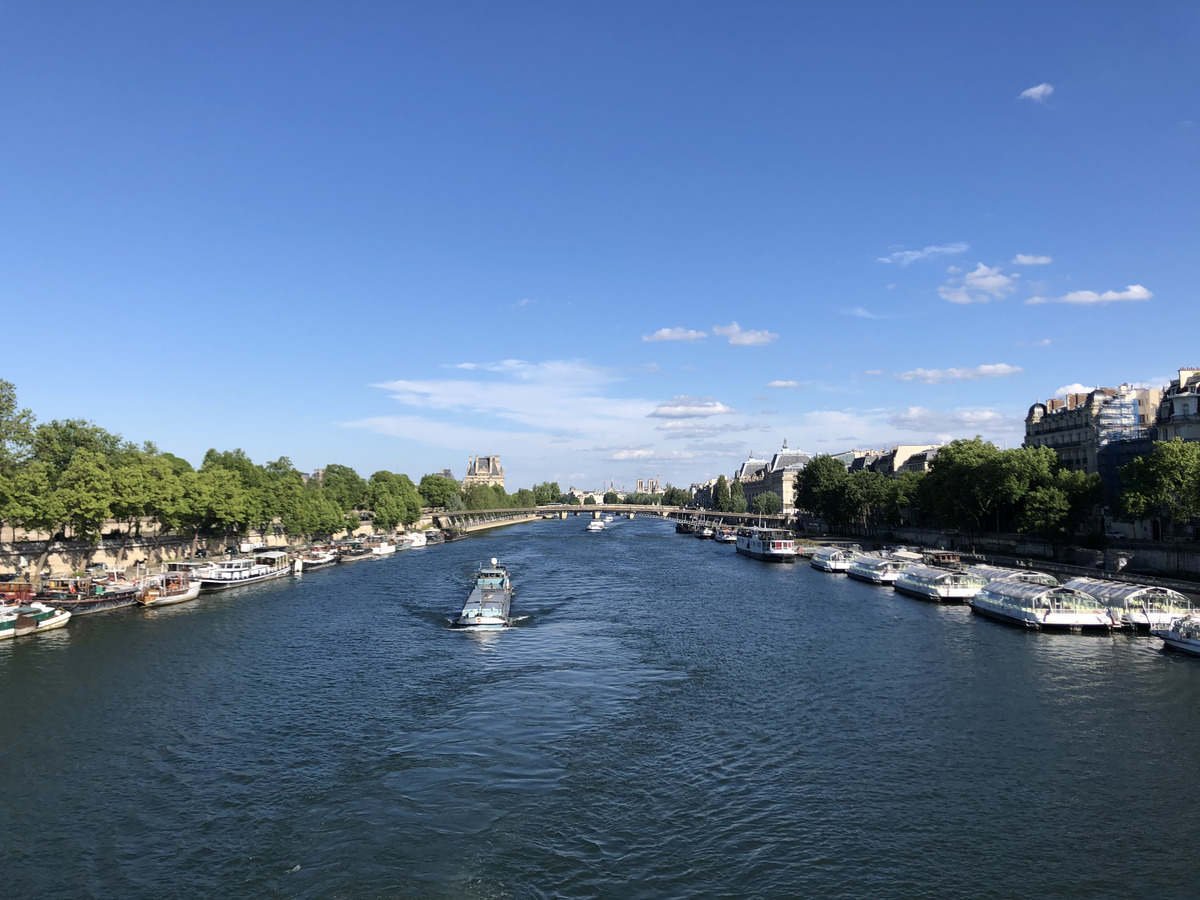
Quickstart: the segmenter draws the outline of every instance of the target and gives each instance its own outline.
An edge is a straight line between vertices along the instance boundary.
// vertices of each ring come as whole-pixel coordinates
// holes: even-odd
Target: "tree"
[[[18,408],[15,386],[8,381],[0,380],[0,477],[11,477],[18,465],[28,459],[34,443],[34,416],[28,409]]]
[[[597,505],[596,499],[593,495],[589,494],[584,498],[583,505]]]
[[[1136,459],[1119,470],[1122,486],[1118,507],[1123,516],[1133,519],[1153,517],[1164,513],[1176,524],[1187,522],[1200,513],[1200,444],[1176,438],[1171,441],[1156,443],[1148,455]]]
[[[562,498],[562,493],[557,482],[543,482],[532,487],[536,498],[537,505],[547,505],[565,502]]]
[[[839,461],[828,455],[819,455],[811,460],[801,471],[797,479],[797,505],[810,513],[823,519],[829,527],[835,528],[849,524],[858,507],[849,495],[851,490],[850,477],[845,466]]]
[[[522,488],[518,490],[513,499],[513,503],[514,507],[524,509],[533,509],[537,504],[536,498],[534,492],[528,488]]]
[[[460,495],[460,487],[458,481],[436,474],[427,474],[422,477],[418,487],[418,491],[424,500],[427,507],[434,508],[446,508],[452,495]]]
[[[667,506],[684,507],[690,505],[692,498],[691,493],[685,489],[673,487],[668,485],[662,497],[662,504]]]
[[[324,470],[321,487],[325,494],[335,502],[345,514],[353,510],[364,510],[368,508],[370,500],[370,491],[368,483],[352,468],[337,464],[328,464]]]
[[[1000,449],[976,436],[970,440],[956,440],[941,448],[922,484],[921,504],[923,508],[932,509],[945,523],[969,530],[978,530],[994,522],[999,506],[1013,503],[1011,472],[1002,463]]]
[[[730,505],[730,511],[734,513],[745,513],[747,510],[747,500],[746,500],[743,486],[740,480],[735,480],[732,484],[730,491],[731,496]],[[780,499],[780,510],[782,507],[782,499]]]
[[[764,491],[754,497],[749,507],[753,513],[761,515],[773,515],[779,512],[782,508],[782,500],[779,495],[771,491]]]
[[[731,511],[731,495],[728,482],[723,473],[718,478],[713,493],[713,506],[717,511],[726,512]]]
[[[374,524],[389,530],[401,524],[407,525],[416,522],[421,516],[421,497],[408,475],[396,474],[382,470],[373,474],[369,480],[371,506],[374,513]]]
[[[604,495],[603,502],[607,505],[617,504],[620,503],[620,495],[614,490],[609,489]]]

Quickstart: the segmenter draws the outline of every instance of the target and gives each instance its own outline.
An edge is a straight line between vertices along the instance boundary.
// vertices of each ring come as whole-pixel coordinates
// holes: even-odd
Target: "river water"
[[[602,534],[586,534],[582,518],[510,526],[464,540],[214,595],[163,610],[121,610],[79,618],[63,629],[0,646],[6,714],[0,719],[0,828],[7,849],[2,896],[25,898],[511,898],[1072,897],[1195,896],[1191,859],[1200,827],[1187,793],[1200,771],[1200,660],[1161,651],[1157,638],[1032,634],[809,568],[760,563],[652,520],[619,521]],[[493,555],[511,569],[520,624],[498,633],[458,632],[446,624],[466,597],[475,566]]]

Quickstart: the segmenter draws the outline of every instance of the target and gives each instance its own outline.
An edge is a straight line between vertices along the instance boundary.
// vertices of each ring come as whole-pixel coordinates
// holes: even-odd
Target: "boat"
[[[827,547],[816,551],[810,559],[810,566],[826,572],[845,573],[854,559],[861,555],[861,550],[844,547]]]
[[[292,570],[290,554],[285,551],[261,551],[250,557],[243,557],[219,562],[200,572],[201,592],[211,592],[276,579],[288,575]]]
[[[679,534],[693,534],[696,529],[696,524],[692,521],[677,520],[675,524],[675,531]]]
[[[922,599],[940,602],[966,602],[977,594],[987,583],[987,579],[978,575],[973,575],[967,571],[917,565],[904,569],[893,583],[894,589],[900,593]]]
[[[737,533],[735,529],[728,527],[723,527],[714,534],[714,541],[721,543],[725,543],[736,544],[737,538]]]
[[[45,603],[76,615],[83,615],[118,608],[133,606],[141,589],[136,584],[122,579],[96,578],[84,576],[49,578],[43,585],[40,597]]]
[[[961,568],[962,562],[960,552],[949,550],[928,550],[923,553],[926,564],[934,567],[955,568]]]
[[[1015,569],[981,564],[968,566],[967,571],[973,574],[979,575],[990,581],[999,578],[1019,581],[1053,587],[1059,584],[1058,579],[1049,574],[1026,569]]]
[[[715,536],[715,530],[710,526],[706,525],[702,525],[695,531],[694,536],[699,539],[713,539]]]
[[[11,605],[0,606],[0,639],[20,636],[41,631],[51,630],[64,626],[71,617],[71,612],[37,601]]]
[[[431,529],[425,532],[427,545],[434,545],[444,543],[446,539],[444,533],[438,529]]]
[[[737,553],[759,560],[790,563],[795,562],[796,554],[794,537],[792,533],[784,529],[757,527],[739,530],[736,542]]]
[[[192,581],[188,571],[169,571],[158,575],[154,575],[144,580],[142,593],[137,597],[137,602],[143,606],[164,606],[193,600],[199,595],[201,588],[201,581]]]
[[[603,521],[607,524],[608,523],[613,523],[614,519],[613,515],[609,514],[605,514],[603,517]]]
[[[297,557],[295,561],[295,571],[300,572],[322,568],[337,564],[339,560],[339,553],[332,546],[317,546],[309,549]]]
[[[845,573],[855,579],[875,584],[893,584],[904,570],[915,565],[911,560],[871,554],[862,554],[852,560]]]
[[[386,537],[370,537],[364,543],[371,555],[378,556],[384,556],[396,553],[400,546]]]
[[[601,532],[605,531],[605,523],[601,520],[594,520],[589,522],[585,530],[588,532]]]
[[[199,582],[199,573],[205,569],[210,567],[212,563],[206,560],[182,560],[168,562],[164,564],[164,573],[170,574],[175,573],[185,574],[189,581],[195,582]]]
[[[1066,581],[1064,587],[1084,591],[1106,605],[1114,621],[1125,627],[1146,631],[1169,626],[1173,622],[1193,613],[1192,603],[1182,594],[1168,588],[1080,577]]]
[[[1085,592],[1061,586],[1052,586],[1003,578],[992,580],[968,601],[975,613],[1004,622],[1038,629],[1087,630],[1110,630],[1116,623],[1100,601]]]
[[[428,544],[427,534],[423,531],[419,531],[404,535],[398,543],[398,549],[403,550],[414,549],[424,547]]]
[[[374,557],[371,548],[363,541],[359,539],[350,539],[337,542],[336,547],[340,562],[351,562]]]
[[[502,628],[511,624],[510,611],[513,591],[509,574],[505,566],[498,564],[497,558],[492,558],[489,564],[480,566],[476,573],[473,587],[460,613],[452,622],[453,626],[465,628]]]
[[[16,575],[0,577],[0,606],[16,606],[27,604],[32,601],[36,592],[32,583],[28,581],[19,580]]]
[[[469,532],[459,529],[443,529],[442,533],[446,542],[451,542],[461,540],[469,536]]]
[[[1179,650],[1194,655],[1200,655],[1200,614],[1195,613],[1175,619],[1170,625],[1151,629],[1150,634],[1163,640],[1165,649]]]

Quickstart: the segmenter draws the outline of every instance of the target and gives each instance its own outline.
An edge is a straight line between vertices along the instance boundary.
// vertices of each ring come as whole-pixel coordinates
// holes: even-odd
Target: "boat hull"
[[[284,577],[291,574],[292,570],[289,566],[281,569],[260,575],[254,575],[239,579],[215,579],[201,578],[200,582],[202,594],[255,584]]]
[[[139,598],[138,602],[142,605],[148,607],[152,606],[156,607],[167,606],[190,601],[196,599],[199,595],[201,588],[200,582],[192,582],[187,589],[181,591],[161,592],[152,588]]]

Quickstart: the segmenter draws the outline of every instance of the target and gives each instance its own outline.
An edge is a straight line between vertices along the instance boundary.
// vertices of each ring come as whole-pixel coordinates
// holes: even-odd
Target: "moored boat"
[[[351,562],[373,557],[371,549],[364,541],[357,539],[338,541],[335,547],[341,562]]]
[[[695,531],[694,536],[699,539],[713,539],[715,536],[715,531],[710,525],[702,525]]]
[[[217,591],[280,578],[292,573],[291,555],[285,551],[260,551],[253,556],[221,561],[200,573],[201,592]]]
[[[144,579],[143,590],[137,597],[137,602],[144,606],[164,606],[193,600],[199,595],[201,587],[200,580],[192,581],[188,571],[170,571]]]
[[[0,607],[0,639],[20,636],[41,631],[50,630],[64,626],[71,617],[71,612],[37,601]]]
[[[473,587],[460,613],[452,622],[453,626],[465,628],[502,628],[511,624],[511,614],[512,588],[509,574],[505,566],[498,564],[497,558],[492,558],[489,564],[481,565],[477,570]]]
[[[1166,626],[1151,629],[1150,634],[1163,640],[1164,647],[1185,652],[1194,655],[1200,656],[1200,614],[1193,613],[1179,618]]]
[[[1193,613],[1192,603],[1183,595],[1168,588],[1080,577],[1066,581],[1064,587],[1086,592],[1107,606],[1115,624],[1140,630],[1167,627],[1173,622]]]
[[[981,564],[968,566],[966,571],[983,577],[988,580],[1001,579],[1020,581],[1052,587],[1058,586],[1059,582],[1053,575],[1028,569],[1022,569],[1008,568]]]
[[[738,530],[736,549],[738,553],[756,559],[767,561],[793,563],[797,557],[793,533],[787,530],[756,527]]]
[[[136,584],[122,580],[111,580],[84,576],[50,578],[44,582],[40,597],[51,606],[66,610],[74,615],[84,615],[134,605],[140,590]]]
[[[987,583],[987,579],[962,570],[955,570],[918,565],[909,567],[900,572],[893,584],[894,589],[898,592],[921,599],[939,602],[966,602],[977,594]]]
[[[898,558],[880,556],[871,554],[866,554],[855,557],[845,571],[851,578],[875,584],[893,584],[904,570],[914,565],[911,560]]]
[[[0,581],[0,606],[17,605],[27,604],[32,601],[36,590],[31,582],[17,579],[17,576],[5,576]]]
[[[364,542],[372,555],[377,556],[387,556],[395,553],[400,549],[399,545],[386,537],[380,536],[374,536],[369,538]]]
[[[431,529],[426,532],[426,541],[427,545],[437,545],[445,542],[445,535],[440,529]]]
[[[737,533],[736,529],[729,527],[723,527],[718,530],[714,536],[714,540],[719,543],[737,544]]]
[[[814,552],[810,559],[810,566],[826,572],[845,573],[856,558],[861,555],[861,550],[847,547],[826,547]]]
[[[1095,598],[1085,592],[1061,586],[1051,586],[1002,578],[990,581],[969,602],[975,613],[1004,622],[1038,629],[1087,630],[1110,630],[1115,623],[1108,610]]]
[[[425,531],[417,531],[404,535],[398,542],[398,549],[402,550],[417,549],[427,546],[428,539]]]
[[[336,549],[330,546],[319,546],[311,548],[297,556],[294,562],[296,572],[302,572],[336,565],[339,561],[339,555]]]

